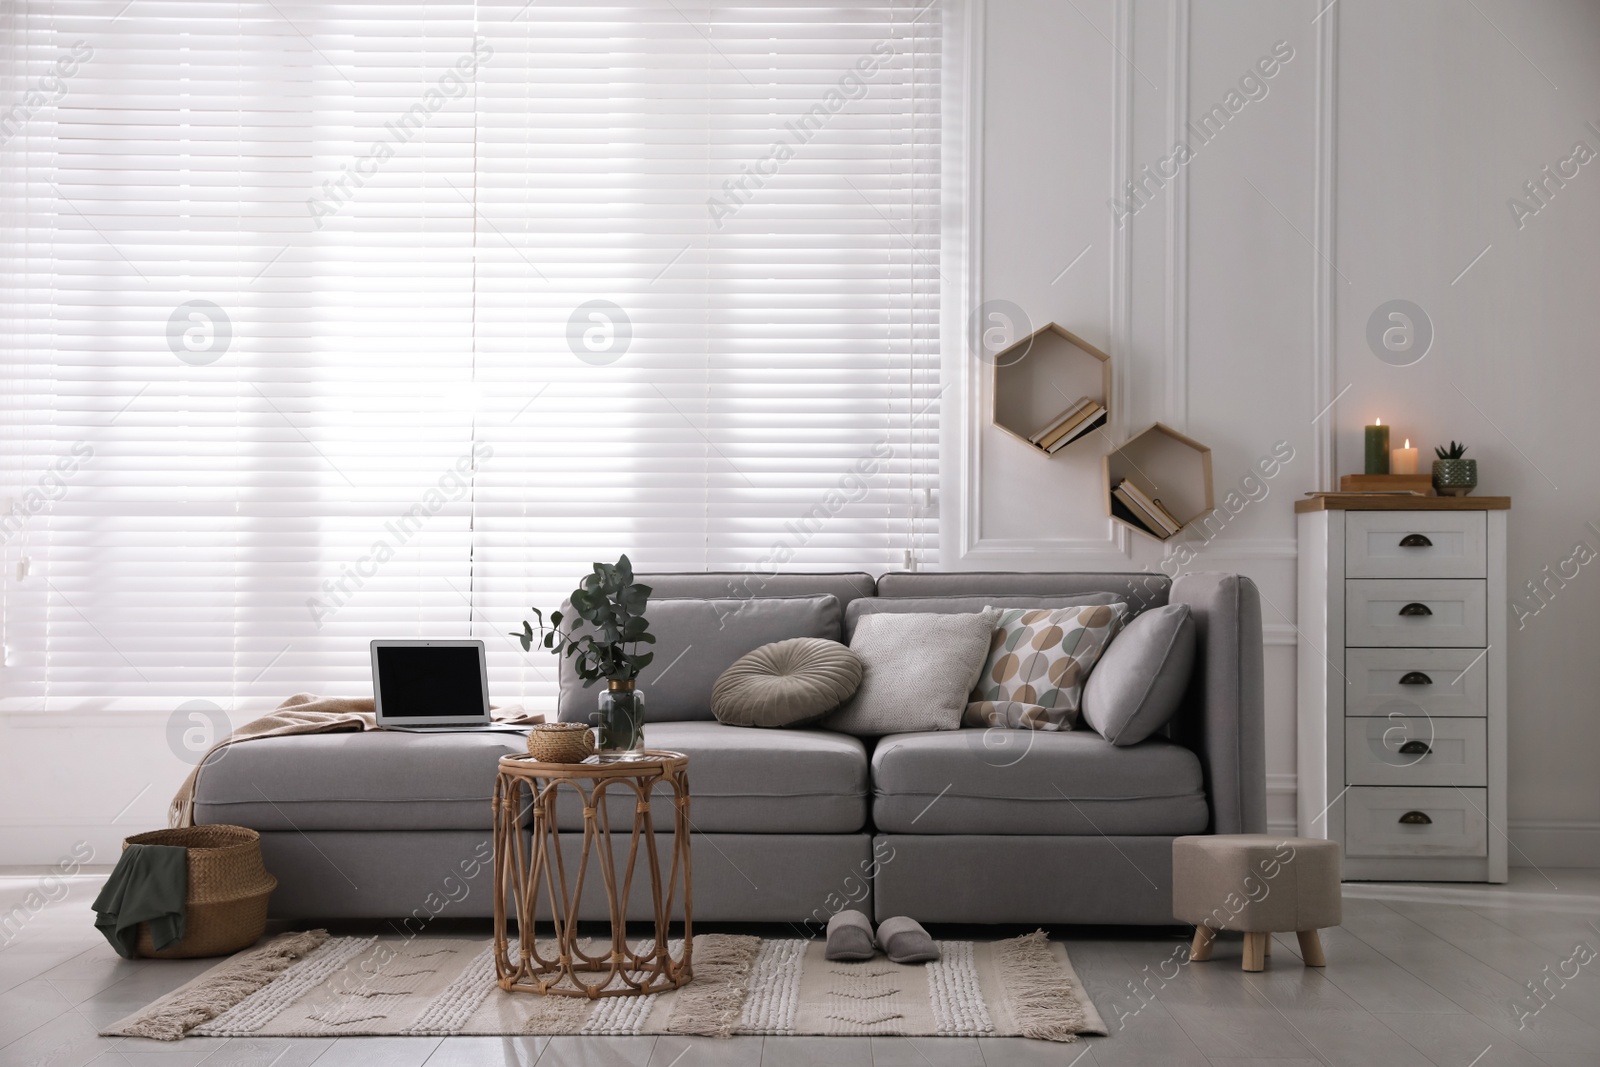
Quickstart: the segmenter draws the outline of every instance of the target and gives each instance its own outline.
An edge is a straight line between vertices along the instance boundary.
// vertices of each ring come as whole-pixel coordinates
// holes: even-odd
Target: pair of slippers
[[[825,958],[830,961],[863,961],[872,959],[880,946],[891,963],[912,964],[939,960],[941,954],[933,939],[921,925],[909,917],[900,916],[884,920],[877,928],[876,936],[866,915],[859,911],[850,910],[837,913],[830,918],[827,929]]]

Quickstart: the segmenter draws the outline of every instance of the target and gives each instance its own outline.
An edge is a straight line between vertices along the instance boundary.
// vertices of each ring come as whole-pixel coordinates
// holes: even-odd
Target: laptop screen
[[[377,674],[383,717],[389,719],[460,717],[481,719],[486,713],[480,669],[480,648],[473,645],[407,646],[380,645],[375,650]]]

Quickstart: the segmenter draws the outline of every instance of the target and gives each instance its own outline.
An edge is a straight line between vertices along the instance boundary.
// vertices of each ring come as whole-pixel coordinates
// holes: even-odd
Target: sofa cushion
[[[649,723],[644,734],[648,748],[678,751],[689,755],[690,819],[695,833],[737,833],[806,834],[853,833],[866,825],[869,762],[864,745],[854,737],[817,730],[755,730],[716,722],[687,722]],[[633,818],[632,791],[608,791],[608,813],[613,828],[628,828]],[[573,791],[563,787],[558,798],[558,826],[569,830],[582,828],[582,812]],[[651,807],[658,828],[670,827],[671,809],[659,791]]]
[[[1118,747],[1089,731],[1055,732],[963,729],[959,731],[904,734],[880,738],[872,759],[874,823],[880,832],[922,834],[1075,835],[1178,835],[1204,832],[1209,820],[1200,763],[1193,752],[1157,737],[1131,747]]]
[[[826,728],[860,736],[875,736],[911,730],[957,730],[971,689],[982,669],[998,612],[989,610],[962,614],[880,614],[864,616],[853,635],[850,647],[863,664],[863,680],[853,696],[823,721]]]
[[[831,594],[824,595],[770,598],[660,599],[653,595],[646,610],[650,631],[658,640],[652,647],[654,658],[637,680],[644,694],[646,722],[712,720],[711,693],[717,678],[740,657],[762,645],[797,637],[841,638],[842,614],[838,598]],[[562,656],[560,668],[560,718],[564,721],[593,722],[601,683],[586,688],[577,675],[573,658]]]
[[[729,725],[772,728],[802,726],[819,720],[853,694],[862,680],[862,665],[858,656],[839,642],[821,638],[796,638],[763,646],[739,658],[717,679],[712,692],[712,710],[718,721]]]
[[[1040,596],[951,596],[890,598],[880,597],[863,597],[852,601],[845,609],[845,642],[851,641],[860,618],[868,614],[905,613],[956,614],[980,612],[990,607],[998,609],[1056,609],[1073,606],[1104,605],[1120,602],[1116,594],[1100,592],[1070,595]]]
[[[1172,719],[1187,690],[1193,666],[1195,649],[1195,627],[1188,604],[1176,604],[1149,611],[1130,623],[1104,652],[1083,693],[1083,719],[1106,739],[1119,746],[1135,745],[1156,733]]]
[[[263,831],[373,830],[486,830],[492,828],[491,800],[498,761],[502,755],[526,751],[525,737],[516,733],[487,732],[420,734],[392,731],[370,731],[269,737],[231,745],[212,753],[201,770],[195,790],[196,823],[226,823]]]
[[[968,726],[1035,729],[1052,731],[1073,729],[1078,725],[1084,685],[1100,656],[1124,623],[1128,607],[1120,602],[1055,609],[1011,609],[1000,612],[984,668],[973,691],[962,721]]]

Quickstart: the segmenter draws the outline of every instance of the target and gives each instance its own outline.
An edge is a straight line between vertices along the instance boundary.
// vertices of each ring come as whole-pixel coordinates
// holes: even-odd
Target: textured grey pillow
[[[741,657],[717,679],[712,691],[711,710],[719,722],[737,726],[778,727],[802,725],[818,720],[853,695],[861,683],[863,671],[860,657],[839,642],[818,638],[796,638],[762,646]]]
[[[861,616],[849,646],[863,661],[863,681],[854,696],[825,721],[829,729],[860,736],[878,736],[902,732],[958,729],[969,695],[985,663],[998,611],[990,610],[968,614],[885,613]]]
[[[1188,686],[1196,651],[1196,628],[1187,603],[1149,610],[1132,620],[1108,645],[1090,674],[1083,697],[1082,717],[1107,740],[1118,746],[1130,746],[1146,739],[1172,719]]]
[[[797,637],[840,638],[842,613],[837,596],[826,594],[818,596],[770,598],[651,599],[646,610],[650,632],[657,637],[656,645],[639,647],[654,652],[654,658],[638,679],[638,686],[645,692],[646,722],[713,719],[710,704],[714,681],[741,656],[765,644]],[[560,668],[560,718],[564,721],[590,721],[596,710],[601,683],[586,689],[578,677],[571,657],[562,656]]]

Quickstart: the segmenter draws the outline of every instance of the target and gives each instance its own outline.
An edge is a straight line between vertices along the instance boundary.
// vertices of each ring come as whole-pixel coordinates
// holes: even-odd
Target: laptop
[[[518,732],[526,728],[491,722],[486,676],[484,646],[481,640],[372,640],[371,653],[376,721],[379,728],[419,733],[469,731]]]

